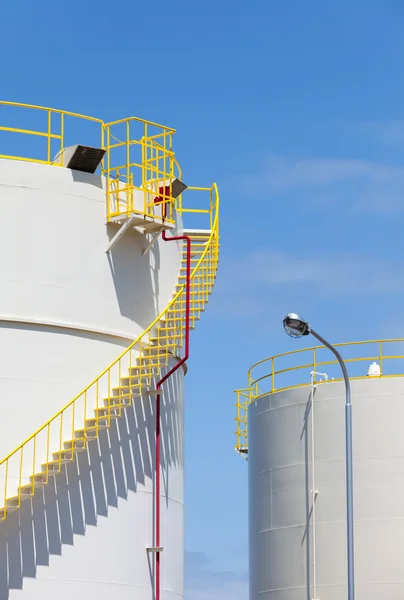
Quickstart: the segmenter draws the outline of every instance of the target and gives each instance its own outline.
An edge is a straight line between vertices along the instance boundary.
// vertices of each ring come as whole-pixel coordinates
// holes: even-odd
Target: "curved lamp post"
[[[350,393],[350,382],[345,364],[341,356],[336,349],[323,338],[303,319],[297,313],[290,313],[284,318],[283,323],[285,331],[289,336],[296,338],[311,334],[333,353],[336,357],[341,367],[344,376],[346,397],[345,406],[345,438],[346,460],[346,499],[347,521],[347,550],[348,572],[348,600],[354,600],[354,533],[353,510],[353,467],[352,444],[352,409]]]

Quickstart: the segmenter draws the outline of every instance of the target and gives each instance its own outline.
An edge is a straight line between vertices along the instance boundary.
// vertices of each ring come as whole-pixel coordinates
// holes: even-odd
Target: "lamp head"
[[[296,313],[290,313],[283,319],[283,325],[286,333],[290,336],[294,338],[299,338],[305,335],[309,335],[311,330],[311,326]]]

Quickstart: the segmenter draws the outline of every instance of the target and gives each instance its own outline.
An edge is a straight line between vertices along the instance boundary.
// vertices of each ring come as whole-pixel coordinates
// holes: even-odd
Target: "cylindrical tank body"
[[[144,255],[149,239],[135,231],[128,231],[108,254],[105,250],[119,225],[106,224],[105,182],[101,176],[45,165],[0,159],[0,204],[2,228],[0,249],[3,260],[0,275],[0,328],[2,343],[0,370],[0,460],[32,434],[87,385],[141,333],[170,302],[178,280],[182,249],[181,242],[166,243],[160,237]],[[0,525],[0,600],[23,598],[47,600],[52,598],[105,599],[113,597],[151,599],[155,556],[145,550],[153,545],[154,528],[153,503],[155,416],[155,395],[139,400],[96,441],[59,475],[35,495],[34,503],[25,502]],[[167,600],[183,596],[183,479],[182,440],[183,372],[181,368],[166,387],[162,402],[162,541],[162,598]],[[16,471],[8,472],[9,480],[15,477],[16,491],[19,484]],[[183,227],[178,219],[174,234]],[[178,360],[173,356],[170,367]]]
[[[249,408],[249,511],[250,553],[250,600],[340,600],[347,597],[345,452],[345,425],[344,416],[345,388],[343,382],[327,382],[313,389],[314,399],[311,403],[312,387],[308,386],[267,394],[254,401]],[[404,597],[404,443],[402,431],[404,419],[404,378],[373,378],[352,381],[354,477],[355,585],[356,600],[400,600]]]

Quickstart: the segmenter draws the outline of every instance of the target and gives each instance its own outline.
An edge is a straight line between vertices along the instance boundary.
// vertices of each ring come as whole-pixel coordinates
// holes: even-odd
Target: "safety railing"
[[[0,510],[0,519],[5,520],[8,511],[19,505],[24,497],[35,495],[35,483],[47,483],[50,475],[61,470],[63,463],[73,460],[79,449],[85,448],[88,441],[98,436],[99,429],[108,427],[117,413],[121,414],[122,406],[136,396],[141,396],[145,386],[150,385],[153,379],[159,376],[159,371],[172,355],[181,356],[185,332],[185,284],[179,284],[177,292],[166,308],[133,343],[94,380],[64,407],[0,462],[0,481],[3,485],[3,506]],[[218,219],[219,197],[215,183],[211,188],[198,188],[198,192],[206,195],[209,212],[205,208],[200,209],[206,220],[206,239],[202,239],[200,251],[196,252],[197,259],[192,268],[190,296],[192,323],[198,318],[213,287],[218,261]]]
[[[322,345],[284,353],[267,358],[254,364],[248,371],[248,387],[234,391],[237,397],[236,406],[236,449],[242,452],[248,452],[248,406],[255,399],[263,395],[309,385],[312,371],[314,383],[319,385],[341,380],[342,376],[338,362],[330,351]],[[335,344],[343,358],[347,368],[351,380],[373,377],[400,377],[404,375],[404,338],[386,340],[375,340]],[[373,371],[368,376],[368,368],[373,362],[377,363],[381,373],[375,375]],[[327,373],[327,379],[318,376],[318,372]]]
[[[105,124],[105,139],[106,159],[104,169],[107,180],[107,220],[135,214],[141,214],[154,219],[159,219],[173,223],[173,210],[175,201],[172,195],[172,181],[179,176],[179,169],[172,148],[172,138],[175,130],[146,121],[135,118],[130,118]]]
[[[58,166],[62,164],[62,158],[56,159],[54,158],[67,146],[80,142],[85,144],[104,147],[103,132],[104,123],[100,119],[72,112],[33,105],[4,101],[0,101],[0,158],[39,163]]]
[[[172,142],[175,130],[153,122],[134,117],[106,123],[100,119],[71,112],[33,105],[0,101],[0,158],[39,163],[56,166],[62,166],[62,150],[68,146],[78,144],[104,148],[105,154],[100,171],[106,179],[107,213],[107,221],[136,214],[170,223],[174,222],[173,212],[175,201],[172,194],[172,182],[176,177],[180,178],[180,169],[174,155]]]

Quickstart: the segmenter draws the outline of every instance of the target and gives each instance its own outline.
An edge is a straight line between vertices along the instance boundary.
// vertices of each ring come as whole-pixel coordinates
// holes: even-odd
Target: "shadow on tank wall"
[[[121,315],[136,322],[144,329],[153,321],[158,314],[157,309],[157,302],[159,289],[158,282],[160,263],[160,254],[158,244],[154,244],[153,248],[143,256],[142,252],[147,242],[147,237],[135,231],[126,233],[113,247],[107,256]],[[107,228],[109,241],[111,240],[119,229],[119,225],[109,224]],[[155,263],[151,269],[151,260]]]
[[[143,257],[142,253],[149,241],[147,237],[134,229],[125,233],[123,237],[119,240],[107,254],[108,261],[114,284],[117,299],[121,315],[136,322],[146,328],[162,310],[158,305],[159,293],[160,247],[156,242]],[[101,175],[71,170],[72,179],[76,182],[84,183],[102,189],[106,188]],[[120,224],[110,223],[106,226],[107,237],[110,242],[121,226]]]
[[[90,441],[86,450],[76,455],[75,461],[62,466],[62,472],[50,478],[48,486],[37,488],[33,500],[24,500],[20,510],[10,513],[5,521],[0,524],[0,600],[8,600],[10,590],[22,590],[25,578],[37,578],[37,566],[48,566],[52,555],[62,555],[64,545],[74,546],[76,535],[85,536],[88,525],[96,528],[98,516],[108,517],[108,507],[118,507],[119,500],[138,493],[138,487],[147,485],[149,490],[154,482],[155,416],[154,412],[155,398],[146,396],[141,400],[136,398],[131,407],[124,410],[121,418],[112,421],[110,429],[100,431],[98,440]],[[183,468],[183,436],[182,407],[174,400],[177,377],[172,377],[165,385],[166,392],[162,398],[162,447],[161,451],[162,471],[162,492],[167,506],[170,486],[169,479],[170,468]],[[149,559],[150,578],[152,582],[154,576]],[[154,533],[150,524],[150,543],[152,543]],[[153,506],[153,495],[150,493],[150,505]]]
[[[91,185],[100,189],[104,189],[103,178],[100,174],[95,174],[82,171],[75,170],[73,169],[69,169],[71,173],[73,181],[76,182],[83,183]]]

